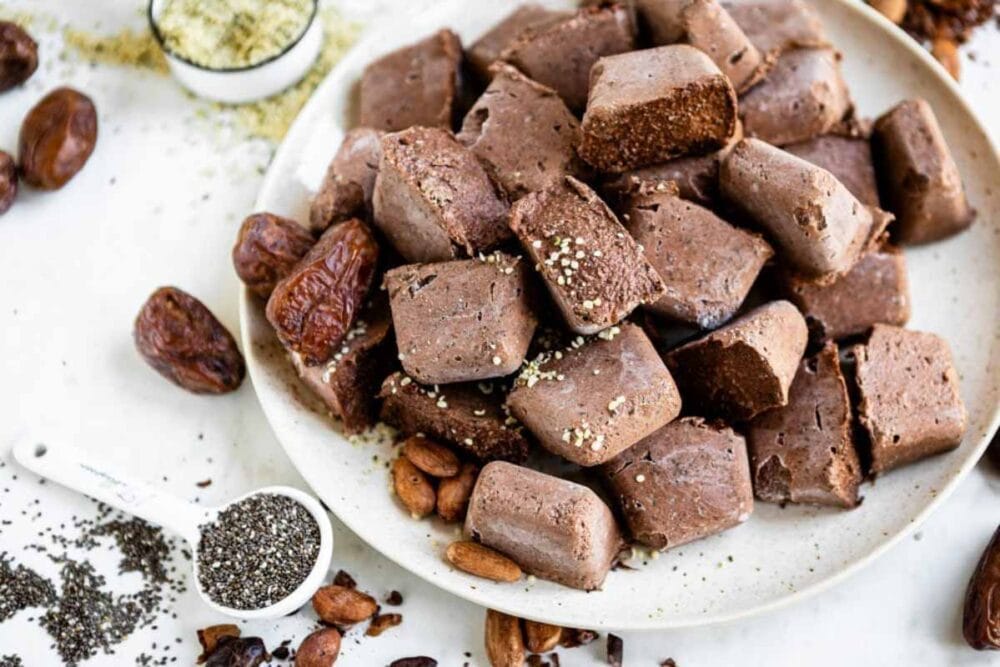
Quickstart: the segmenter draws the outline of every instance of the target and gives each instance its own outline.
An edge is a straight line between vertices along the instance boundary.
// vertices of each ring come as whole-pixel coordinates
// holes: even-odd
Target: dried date
[[[292,220],[268,213],[255,213],[246,218],[241,226],[236,243],[231,253],[236,273],[251,291],[265,298],[269,297],[276,284],[290,273],[294,267],[315,243],[315,239],[301,226]]]
[[[978,650],[1000,650],[1000,528],[998,528],[982,556],[967,588],[963,618],[963,634],[969,645]]]
[[[163,376],[191,392],[217,394],[229,392],[239,387],[245,375],[244,360],[232,336],[207,308],[196,298],[174,287],[162,287],[152,294],[142,308],[135,322],[134,338],[137,349],[146,361]]]
[[[26,31],[14,23],[6,21],[0,21],[0,92],[5,92],[25,82],[36,70],[38,66],[38,45]]]
[[[353,219],[335,225],[329,229],[290,274],[277,284],[267,304],[266,315],[285,347],[301,355],[306,365],[318,365],[328,361],[350,328],[367,295],[375,276],[379,250],[373,234],[363,222]]]
[[[21,127],[19,141],[19,161],[23,180],[30,186],[45,190],[55,190],[61,188],[80,171],[91,155],[96,145],[98,126],[96,109],[91,99],[84,94],[70,88],[58,88],[50,93],[28,112]]]
[[[17,170],[15,162],[12,156],[4,151],[0,151],[0,214],[5,213],[12,205],[17,194],[18,182]]]
[[[266,661],[270,659],[262,639],[255,637],[240,638],[229,636],[220,637],[215,649],[206,658],[204,664],[208,667],[257,667]]]

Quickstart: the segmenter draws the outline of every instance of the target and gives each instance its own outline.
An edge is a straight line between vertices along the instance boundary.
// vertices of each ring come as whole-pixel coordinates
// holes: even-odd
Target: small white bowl
[[[156,20],[168,0],[151,0],[148,7],[148,18],[151,30],[167,58],[172,74],[183,86],[198,96],[224,103],[241,104],[258,100],[278,93],[299,81],[314,63],[322,46],[323,32],[321,22],[317,20],[318,0],[313,0],[312,13],[304,31],[280,52],[258,63],[248,66],[229,68],[210,68],[197,64],[170,50],[165,43]]]

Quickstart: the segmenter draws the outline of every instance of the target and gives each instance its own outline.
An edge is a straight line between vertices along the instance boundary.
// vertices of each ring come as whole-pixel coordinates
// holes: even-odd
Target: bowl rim
[[[149,26],[156,42],[167,57],[178,61],[203,72],[227,74],[245,72],[261,68],[283,57],[295,48],[304,38],[315,22],[319,11],[319,0],[311,0],[312,10],[299,35],[291,41],[277,53],[261,61],[244,66],[215,68],[200,64],[180,54],[168,47],[158,25],[152,9],[157,0],[149,0],[146,13]]]
[[[988,411],[986,432],[972,436],[978,441],[944,490],[934,496],[904,527],[825,579],[797,589],[793,593],[739,610],[718,612],[704,617],[672,619],[666,622],[648,619],[623,625],[596,623],[593,628],[601,631],[660,632],[670,630],[728,624],[769,614],[780,609],[788,608],[842,583],[868,566],[909,536],[950,497],[980,459],[1000,425],[1000,402]],[[1000,144],[992,136],[955,81],[929,51],[908,36],[904,31],[866,3],[849,0],[832,0],[839,6],[880,28],[883,35],[915,56],[950,94],[957,105],[971,118],[986,140],[984,148],[995,160],[1000,161]],[[356,520],[332,511],[338,521],[368,548],[412,575],[440,590],[476,605],[488,606],[503,612],[542,622],[559,623],[558,614],[545,617],[525,613],[509,604],[483,601],[483,592],[439,581],[403,560],[374,546]],[[320,95],[314,93],[300,112],[277,150],[253,204],[256,210],[262,210],[262,195],[272,188],[275,180],[273,165],[306,118],[313,116],[310,109],[321,105]],[[238,301],[241,345],[245,351],[253,349],[254,343],[251,332],[250,310],[257,299],[240,283]],[[251,361],[248,356],[248,372],[260,405],[269,424],[274,430],[272,414],[277,408],[273,404],[262,399],[256,388],[262,370],[255,360]],[[282,438],[275,430],[275,438],[307,485],[315,492],[314,475],[290,453]],[[354,47],[368,41],[377,41],[385,26],[379,25],[363,34]],[[409,13],[402,13],[395,20],[404,22]],[[511,7],[524,4],[527,0],[517,0]],[[332,76],[339,67],[338,63],[326,77]],[[810,0],[810,4],[819,4],[824,0]],[[325,80],[316,91],[323,91]]]

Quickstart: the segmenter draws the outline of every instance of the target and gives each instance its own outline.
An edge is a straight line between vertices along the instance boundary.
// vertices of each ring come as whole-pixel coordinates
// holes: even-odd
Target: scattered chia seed
[[[0,657],[0,667],[23,667],[23,663],[20,657],[16,655],[4,655]]]
[[[0,622],[14,616],[17,612],[30,607],[37,607],[51,604],[55,599],[55,590],[52,584],[32,570],[20,565],[14,567],[5,552],[0,554]]]
[[[233,504],[222,511],[214,522],[201,526],[201,537],[197,553],[199,582],[203,591],[216,603],[230,608],[243,610],[264,608],[279,601],[295,590],[308,576],[317,559],[320,542],[319,526],[305,507],[287,496],[272,494],[257,494]]]

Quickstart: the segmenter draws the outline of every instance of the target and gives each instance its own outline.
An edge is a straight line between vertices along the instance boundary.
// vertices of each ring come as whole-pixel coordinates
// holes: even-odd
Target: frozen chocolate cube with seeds
[[[828,171],[835,177],[862,203],[868,206],[879,206],[880,202],[870,142],[865,136],[843,136],[839,134],[828,134],[805,141],[784,146],[784,150]]]
[[[855,380],[860,400],[857,409],[860,422],[867,432],[871,442],[871,471],[878,474],[928,456],[957,448],[967,428],[967,413],[960,394],[959,380],[947,342],[934,334],[907,330],[887,325],[876,325],[867,343],[853,348],[856,363]]]
[[[358,216],[369,218],[371,211],[371,200],[381,152],[380,142],[383,132],[369,128],[349,129],[328,168],[323,183],[311,202],[310,211],[310,228],[316,232],[321,232],[335,222]]]
[[[488,381],[440,386],[422,386],[403,373],[395,373],[384,380],[378,397],[383,400],[380,418],[406,435],[422,434],[453,446],[479,460],[501,459],[521,463],[527,458],[531,446],[519,422],[508,414],[504,405],[505,389],[500,383]]]
[[[877,120],[874,129],[873,140],[882,188],[888,207],[897,217],[896,238],[903,244],[917,244],[940,240],[962,231],[972,224],[976,214],[967,201],[959,172],[930,105],[923,99],[902,102]]]
[[[311,389],[333,415],[341,419],[345,432],[358,433],[374,425],[376,412],[375,398],[383,380],[392,370],[396,353],[391,334],[392,328],[388,304],[384,296],[378,295],[361,312],[338,349],[327,363],[317,366],[309,366],[303,363],[299,355],[291,353],[293,364],[305,385]]]
[[[849,272],[830,283],[806,279],[783,271],[780,282],[787,298],[797,305],[806,318],[812,338],[816,340],[836,340],[868,332],[877,323],[903,326],[910,318],[911,306],[905,256],[898,250],[889,247],[865,253]]]
[[[873,235],[880,233],[876,218],[870,210],[862,204],[829,172],[787,152],[756,139],[745,139],[736,145],[723,162],[720,169],[720,189],[723,196],[748,214],[758,224],[767,231],[778,247],[780,258],[805,276],[815,277],[842,275],[853,266]]]
[[[579,175],[584,169],[576,153],[580,138],[579,123],[554,91],[529,79],[511,66],[499,63],[493,68],[494,76],[488,87],[467,115],[457,139],[471,150],[483,163],[494,180],[513,201],[528,193],[558,184],[566,174]]]
[[[858,504],[858,488],[862,478],[862,472],[853,437],[851,406],[844,377],[841,371],[837,346],[830,342],[818,354],[802,361],[790,389],[788,405],[767,411],[755,418],[748,427],[747,436],[756,495],[763,500],[777,503],[794,502],[851,508]]]
[[[684,41],[706,53],[730,81],[737,92],[742,92],[758,81],[764,74],[764,60],[761,54],[726,10],[715,0],[691,0],[682,11],[680,18],[683,25]]]
[[[805,350],[808,335],[805,321],[797,309],[788,301],[775,301],[756,308],[708,335],[669,352],[665,359],[677,382],[687,410],[700,414],[716,415],[744,421],[770,408],[787,405],[789,389]]]
[[[508,207],[475,155],[443,129],[414,127],[403,131],[386,135],[382,140],[382,155],[373,195],[374,221],[399,253],[409,262],[444,261],[488,250],[510,236],[507,224]]]
[[[642,251],[604,202],[588,186],[568,176],[564,183],[529,195],[518,201],[511,210],[510,226],[535,264],[570,329],[581,334],[596,333],[620,321],[639,305],[654,302],[665,292],[662,280],[643,255]]]
[[[850,94],[841,74],[839,54],[831,49],[796,49],[781,56],[763,81],[746,92],[739,100],[739,112],[746,136],[757,138],[778,146],[803,141],[827,133],[837,125],[852,109]]]
[[[750,517],[753,509],[753,496],[744,438],[725,425],[707,422],[699,417],[687,417],[664,426],[604,465],[602,472],[635,540],[654,549],[673,548],[720,532],[738,525]]]
[[[465,532],[467,536],[510,557],[530,574],[578,589],[593,590],[600,587],[623,545],[622,538],[611,510],[593,491],[585,486],[527,468],[503,462],[492,462],[482,469],[471,496],[465,523]]]
[[[389,271],[384,280],[389,295],[401,364],[410,376],[425,384],[450,383],[485,379],[509,375],[519,368],[531,341],[537,321],[531,309],[529,289],[532,269],[523,260],[499,253],[479,258],[431,264],[406,265]]]
[[[593,466],[604,462],[676,417],[680,410],[680,398],[672,377],[642,329],[634,324],[625,324],[621,328],[615,327],[586,342],[579,338],[569,349],[544,354],[527,364],[508,397],[507,404],[512,414],[520,420],[546,449],[581,466]]]
[[[602,57],[631,51],[634,47],[634,25],[627,10],[619,5],[582,8],[573,15],[561,21],[528,27],[501,54],[501,59],[507,61],[532,79],[557,91],[571,110],[578,111],[586,107],[592,66]]]
[[[540,29],[571,17],[573,12],[552,10],[533,3],[520,6],[499,23],[485,33],[466,50],[466,57],[471,66],[482,79],[489,80],[491,76],[490,68],[500,58],[500,54],[518,38],[526,29]]]
[[[392,52],[369,64],[363,72],[360,87],[360,125],[389,132],[401,130],[414,126],[450,128],[459,91],[462,49],[459,37],[449,30],[441,30],[428,38]]]
[[[647,258],[662,278],[666,288],[664,296],[646,308],[653,313],[705,328],[715,328],[729,320],[742,304],[763,266],[774,255],[770,245],[759,236],[732,226],[707,209],[692,202],[680,199],[673,183],[643,183],[634,195],[629,198],[624,216],[626,228],[641,246]]]
[[[600,170],[616,173],[639,167],[655,164],[686,154],[702,154],[721,148],[736,131],[736,95],[729,81],[705,53],[689,45],[673,45],[602,58],[592,69],[590,95],[582,123],[581,157]]]

